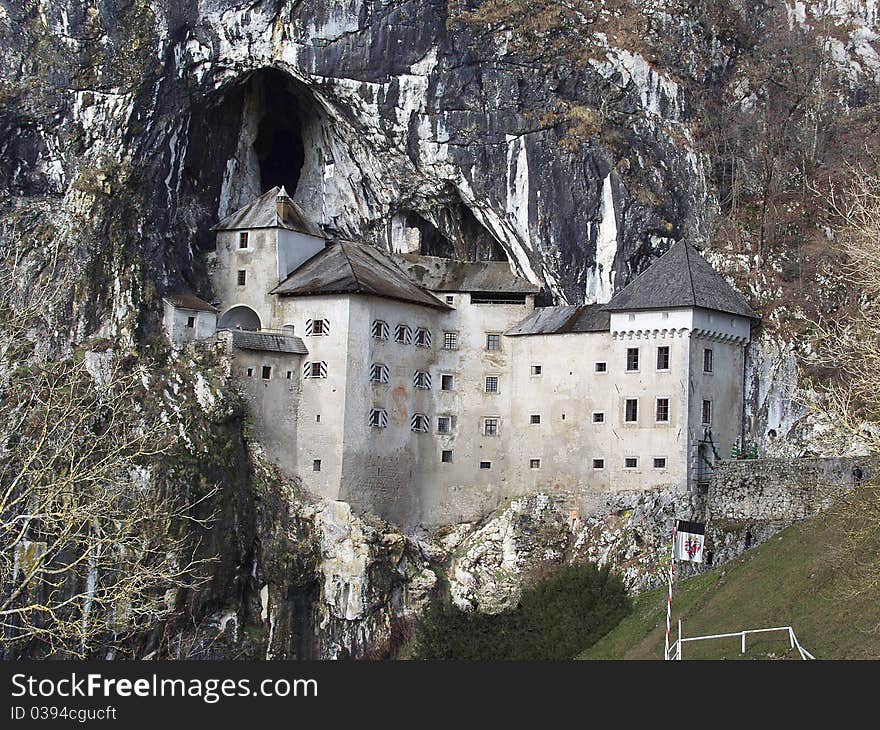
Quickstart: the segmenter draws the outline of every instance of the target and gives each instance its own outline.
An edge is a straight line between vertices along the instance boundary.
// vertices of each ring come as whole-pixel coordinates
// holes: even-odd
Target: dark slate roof
[[[702,256],[692,245],[684,241],[679,241],[611,299],[605,307],[608,311],[658,309],[690,306],[725,312],[755,319],[761,318],[744,299]]]
[[[290,199],[284,187],[274,187],[256,199],[229,215],[212,228],[213,231],[258,229],[278,227],[296,231],[318,237],[323,237],[321,230],[307,218],[303,211]],[[284,218],[277,214],[277,197],[287,197],[286,214]]]
[[[610,328],[610,312],[606,311],[602,305],[570,305],[536,308],[528,317],[504,333],[509,336],[595,332],[607,332]]]
[[[413,281],[423,288],[433,291],[460,292],[533,293],[539,291],[539,287],[514,273],[507,262],[465,262],[449,259],[411,254],[394,254],[394,259]]]
[[[270,293],[282,296],[300,296],[349,293],[372,295],[442,309],[450,309],[447,305],[413,283],[388,255],[371,246],[348,241],[335,241],[297,268]]]
[[[304,355],[309,353],[302,339],[298,337],[260,331],[232,330],[233,342],[234,346],[240,349],[299,354]]]
[[[178,293],[165,296],[165,300],[172,304],[176,308],[198,311],[219,312],[216,308],[204,300],[190,293]]]

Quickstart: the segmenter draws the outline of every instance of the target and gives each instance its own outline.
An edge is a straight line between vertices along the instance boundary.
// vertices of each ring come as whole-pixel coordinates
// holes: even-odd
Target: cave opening
[[[253,147],[259,166],[261,189],[265,191],[276,186],[284,186],[291,197],[295,194],[300,177],[305,157],[302,129],[303,108],[301,99],[294,89],[292,79],[277,69],[264,69],[254,74],[251,83],[259,85],[262,96],[262,113]]]

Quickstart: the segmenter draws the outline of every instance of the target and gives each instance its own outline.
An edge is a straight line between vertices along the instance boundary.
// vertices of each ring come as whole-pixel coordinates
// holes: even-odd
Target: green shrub
[[[607,568],[588,563],[561,567],[554,574],[525,590],[517,607],[495,615],[461,610],[445,599],[433,602],[416,623],[414,659],[499,659],[522,660],[550,659],[557,660],[571,659],[597,641],[631,611],[631,603],[622,581]]]

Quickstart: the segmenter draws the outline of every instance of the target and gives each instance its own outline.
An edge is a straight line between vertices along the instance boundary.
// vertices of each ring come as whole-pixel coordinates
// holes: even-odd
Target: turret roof
[[[246,205],[227,216],[210,230],[217,231],[227,231],[269,228],[282,228],[299,232],[318,237],[323,237],[321,230],[311,221],[306,216],[299,206],[289,197],[284,187],[274,187]],[[283,207],[285,214],[283,218],[278,212],[278,198],[286,199]]]

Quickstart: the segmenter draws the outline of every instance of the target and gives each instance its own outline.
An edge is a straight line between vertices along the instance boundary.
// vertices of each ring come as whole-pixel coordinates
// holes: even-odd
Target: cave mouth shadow
[[[260,93],[262,98],[262,115],[258,123],[257,135],[253,143],[253,149],[258,161],[261,187],[263,191],[282,185],[292,197],[296,192],[305,159],[303,136],[304,104],[302,92],[298,92],[295,81],[288,75],[278,69],[265,68],[254,72],[246,83]]]

